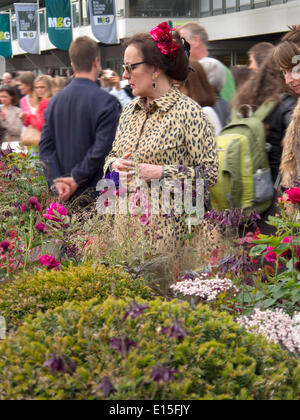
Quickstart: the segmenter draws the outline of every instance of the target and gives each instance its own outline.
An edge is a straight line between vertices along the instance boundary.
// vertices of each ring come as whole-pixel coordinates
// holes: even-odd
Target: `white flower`
[[[237,322],[247,330],[256,334],[261,334],[269,341],[280,345],[284,348],[291,352],[295,352],[300,354],[300,313],[296,314],[293,319],[281,309],[276,309],[275,311],[269,310],[263,311],[256,308],[251,316],[244,316],[237,319]]]
[[[210,302],[217,299],[219,294],[230,290],[237,294],[238,290],[230,279],[211,278],[207,275],[202,273],[198,278],[192,279],[187,279],[183,281],[177,283],[171,286],[174,292],[180,293],[185,296],[195,296],[199,297],[203,300]]]

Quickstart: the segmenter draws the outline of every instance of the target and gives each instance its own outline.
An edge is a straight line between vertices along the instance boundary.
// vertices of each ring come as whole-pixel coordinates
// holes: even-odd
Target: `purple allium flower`
[[[125,314],[122,321],[123,322],[129,317],[132,319],[134,319],[143,314],[145,310],[149,308],[149,306],[148,304],[144,304],[140,305],[135,302],[134,301],[132,305]]]
[[[182,327],[180,323],[181,322],[176,322],[170,327],[166,327],[161,330],[162,334],[168,334],[170,338],[171,337],[178,339],[180,341],[182,341],[187,335],[187,331],[184,329]]]
[[[101,390],[103,392],[103,396],[106,397],[108,397],[110,394],[115,392],[116,390],[113,385],[109,377],[107,376],[105,376],[102,380],[97,390]]]
[[[3,240],[5,241],[0,242],[0,250],[1,248],[3,252],[5,252],[9,249],[10,245],[11,245],[9,241]]]
[[[167,367],[168,366],[157,364],[159,365],[156,365],[152,372],[151,377],[153,381],[160,383],[165,382],[172,381],[174,378],[173,374],[179,372],[176,370],[172,370]]]
[[[110,347],[113,349],[115,349],[125,357],[129,351],[130,349],[130,347],[137,347],[137,344],[132,340],[130,340],[127,336],[126,338],[122,337],[120,338],[112,338],[110,341]]]
[[[70,359],[66,359],[66,357],[61,355],[56,355],[54,352],[52,355],[51,353],[51,358],[45,362],[43,366],[45,367],[49,367],[52,375],[55,371],[58,372],[65,372],[70,374],[71,376],[76,370],[76,362]]]

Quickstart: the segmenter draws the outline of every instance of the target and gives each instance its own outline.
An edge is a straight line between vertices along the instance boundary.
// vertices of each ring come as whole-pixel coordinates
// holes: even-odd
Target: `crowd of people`
[[[270,167],[274,184],[280,184],[280,173],[284,174],[281,182],[288,187],[300,179],[299,118],[300,113],[297,98],[300,94],[300,84],[293,59],[300,52],[300,27],[292,28],[277,46],[264,42],[257,44],[248,51],[249,64],[228,68],[218,60],[209,56],[208,37],[204,28],[196,23],[188,23],[174,31],[166,22],[146,33],[134,35],[126,45],[122,77],[112,69],[101,69],[98,44],[88,37],[80,37],[73,41],[69,53],[75,76],[70,80],[43,75],[37,76],[31,72],[21,72],[14,80],[9,73],[4,74],[0,92],[1,107],[0,124],[6,129],[2,147],[22,141],[29,126],[38,131],[39,157],[44,165],[49,186],[63,202],[88,192],[93,199],[97,195],[95,188],[99,179],[111,171],[133,175],[136,164],[133,160],[133,153],[139,158],[139,176],[147,183],[153,180],[177,181],[194,180],[206,173],[206,187],[213,186],[218,180],[218,161],[216,137],[230,121],[234,111],[239,112],[246,118],[263,104],[275,100],[276,105],[264,122]],[[175,242],[184,235],[185,225],[183,217],[177,216],[175,223],[165,216],[157,219],[159,236],[163,242]]]

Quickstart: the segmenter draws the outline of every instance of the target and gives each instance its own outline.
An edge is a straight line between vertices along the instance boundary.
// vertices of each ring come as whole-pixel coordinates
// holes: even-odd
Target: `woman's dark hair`
[[[252,72],[247,65],[236,65],[230,67],[230,70],[233,76],[235,81],[236,89],[237,89],[249,79],[252,74]]]
[[[11,104],[15,106],[16,105],[18,104],[19,100],[16,89],[13,87],[6,85],[5,85],[0,88],[0,92],[5,92],[12,98],[11,100]]]
[[[257,67],[260,67],[263,62],[267,56],[274,48],[273,44],[272,44],[268,42],[261,42],[254,45],[254,46],[249,49],[247,53],[249,57],[252,55],[256,61]]]
[[[183,47],[183,42],[178,32],[176,30],[172,35],[173,40],[180,46],[179,53],[177,57],[171,60],[168,56],[162,54],[157,46],[157,44],[152,38],[150,34],[146,33],[142,33],[134,35],[126,44],[126,47],[133,44],[140,50],[143,57],[143,60],[146,64],[154,66],[164,71],[164,72],[170,79],[174,79],[179,81],[183,81],[187,78],[189,71],[189,61]]]
[[[26,85],[30,86],[32,93],[34,89],[34,81],[36,77],[34,73],[30,71],[25,71],[27,72],[23,72],[18,78],[19,82],[20,82]]]
[[[197,60],[190,63],[193,70],[189,74],[184,84],[188,96],[194,100],[203,107],[208,106],[213,107],[216,103],[216,94],[213,87],[209,82],[207,78],[206,74],[201,64]]]
[[[283,69],[289,70],[293,68],[299,62],[293,62],[293,58],[300,55],[300,25],[296,26],[291,26],[289,32],[283,36],[279,45],[275,49],[274,54],[274,58],[277,64]]]
[[[266,101],[278,100],[281,94],[285,93],[293,95],[292,91],[290,89],[286,84],[282,73],[274,59],[272,53],[263,63],[261,67],[255,72],[254,72],[249,80],[245,82],[237,92],[233,101],[232,105],[238,109],[245,104],[250,105],[255,110]]]

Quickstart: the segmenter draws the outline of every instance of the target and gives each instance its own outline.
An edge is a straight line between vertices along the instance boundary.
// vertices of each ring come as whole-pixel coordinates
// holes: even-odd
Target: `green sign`
[[[12,56],[11,34],[10,29],[10,14],[6,13],[1,13],[0,16],[0,56],[4,57],[5,58],[11,58]]]
[[[71,11],[70,0],[46,0],[47,20],[48,34],[49,38],[53,45],[62,50],[68,51],[69,48],[72,41],[72,26]]]

